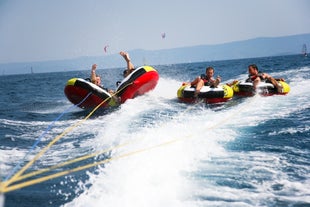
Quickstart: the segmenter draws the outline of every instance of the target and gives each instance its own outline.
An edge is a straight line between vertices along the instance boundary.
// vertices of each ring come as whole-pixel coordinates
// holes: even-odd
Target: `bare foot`
[[[124,51],[121,51],[120,54],[127,62],[130,62],[130,58],[128,53]]]

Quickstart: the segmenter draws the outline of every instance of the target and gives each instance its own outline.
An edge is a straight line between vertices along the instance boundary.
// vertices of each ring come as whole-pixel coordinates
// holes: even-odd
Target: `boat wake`
[[[310,84],[309,79],[304,77],[309,72],[309,68],[305,68],[298,71],[288,71],[287,75],[293,76],[291,93],[286,96],[263,97],[257,96],[240,100],[234,105],[216,110],[204,104],[189,105],[180,103],[176,100],[175,89],[180,85],[178,81],[162,78],[155,90],[145,96],[129,101],[120,108],[117,112],[100,118],[105,124],[97,128],[98,133],[94,140],[98,147],[124,144],[123,147],[113,149],[112,156],[117,158],[93,174],[89,174],[90,178],[85,185],[92,185],[79,196],[64,206],[98,206],[103,203],[107,206],[174,206],[229,205],[267,205],[271,203],[265,199],[275,200],[279,198],[296,202],[303,202],[304,197],[297,196],[298,192],[307,196],[308,192],[298,182],[288,181],[289,174],[283,170],[283,163],[287,158],[268,151],[253,151],[233,150],[241,143],[242,138],[252,136],[250,130],[273,120],[285,120],[298,111],[309,108],[308,97],[304,88],[299,85]],[[304,175],[309,185],[309,176],[301,172],[296,172]],[[301,106],[296,106],[296,101],[302,102]],[[291,165],[288,160],[286,165]],[[276,132],[271,130],[271,134]]]
[[[151,92],[127,101],[111,113],[98,114],[68,134],[45,155],[40,163],[35,168],[52,165],[71,158],[104,150],[108,152],[104,158],[110,161],[82,173],[81,177],[67,176],[58,182],[67,190],[59,190],[58,185],[51,186],[51,191],[66,199],[64,206],[178,206],[235,206],[278,205],[282,202],[302,204],[309,201],[309,188],[305,187],[310,185],[309,166],[305,164],[309,159],[309,150],[301,150],[297,144],[303,141],[298,137],[300,133],[309,133],[309,121],[302,114],[310,108],[308,88],[310,84],[309,72],[310,68],[306,67],[272,74],[270,75],[287,77],[291,90],[288,95],[276,95],[268,97],[255,96],[248,98],[237,98],[217,106],[202,103],[188,104],[179,102],[177,98],[177,90],[181,82],[178,80],[161,77],[156,88]],[[43,141],[41,146],[49,142],[50,138],[59,134],[82,116],[78,113],[58,122]],[[1,156],[13,162],[9,157],[13,155],[16,162],[24,156],[27,150],[12,146],[0,150]],[[22,139],[31,144],[48,123],[34,121],[30,123],[41,128]],[[10,127],[19,126],[27,130],[26,123],[9,120],[2,120],[5,125]],[[13,167],[9,163],[1,163],[1,169],[7,171]],[[46,113],[40,109],[41,115]],[[21,138],[14,135],[13,139]]]

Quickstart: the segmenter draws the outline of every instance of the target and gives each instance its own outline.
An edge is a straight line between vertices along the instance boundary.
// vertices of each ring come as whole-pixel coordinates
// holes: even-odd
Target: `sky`
[[[0,0],[0,63],[25,62],[71,59],[86,56],[102,56],[117,53],[122,50],[127,51],[137,49],[153,50],[202,45],[211,45],[262,37],[274,37],[310,33],[310,0],[304,0],[163,0],[132,0],[128,1],[116,0]],[[162,39],[162,33],[166,33],[166,37]],[[103,50],[107,45],[107,53]]]

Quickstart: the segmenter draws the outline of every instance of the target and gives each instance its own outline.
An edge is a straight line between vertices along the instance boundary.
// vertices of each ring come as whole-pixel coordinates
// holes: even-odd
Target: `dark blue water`
[[[310,58],[295,56],[287,56],[181,64],[154,66],[160,74],[160,80],[155,90],[145,95],[129,101],[117,108],[98,112],[63,136],[37,161],[26,172],[55,165],[70,159],[104,150],[104,153],[81,162],[50,171],[48,175],[111,158],[111,161],[97,166],[6,193],[4,207],[23,206],[191,206],[310,206],[310,134],[309,130],[310,114],[309,92],[310,80]],[[15,75],[11,76],[0,76],[0,178],[4,181],[17,165],[22,166],[53,139],[78,122],[84,119],[89,112],[75,107],[67,100],[63,92],[66,81],[73,77],[88,77],[90,71],[73,71],[71,72]],[[189,81],[204,72],[207,66],[214,66],[215,76],[220,75],[223,82],[246,78],[247,65],[256,63],[261,70],[274,76],[285,78],[291,87],[290,94],[283,96],[236,98],[222,105],[208,105],[202,104],[190,105],[177,102],[176,93],[182,82]],[[122,68],[99,70],[106,87],[115,88],[115,82],[121,79]],[[36,147],[31,148],[37,139],[42,138]],[[54,122],[64,112],[63,116]]]

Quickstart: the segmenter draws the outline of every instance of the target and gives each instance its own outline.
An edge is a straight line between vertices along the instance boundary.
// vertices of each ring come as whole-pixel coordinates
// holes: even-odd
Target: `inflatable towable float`
[[[103,104],[99,107],[104,108],[113,106],[117,106],[122,103],[123,103],[128,99],[132,99],[139,95],[143,95],[156,87],[159,77],[158,73],[153,67],[149,66],[143,66],[136,69],[124,79],[120,83],[117,88],[114,95],[111,95],[107,90],[96,85],[84,79],[80,78],[73,78],[68,81],[64,89],[64,92],[69,101],[81,108],[86,109],[93,108],[101,104]]]
[[[229,100],[233,97],[233,92],[232,88],[226,85],[220,85],[217,87],[203,86],[200,91],[200,92],[196,97],[195,94],[195,87],[191,87],[191,85],[189,84],[183,83],[181,87],[178,89],[177,94],[178,99],[183,102],[188,103],[193,103],[197,102],[197,100],[201,99],[205,102],[211,104],[216,103],[225,102]]]
[[[136,69],[129,75],[124,79],[121,82],[118,86],[116,92],[118,96],[119,98],[120,96],[120,103],[124,103],[127,99],[132,99],[149,91],[153,89],[154,89],[157,84],[159,77],[158,73],[153,67],[149,66],[144,66]]]
[[[251,82],[247,82],[243,81],[244,82],[239,82],[233,85],[232,88],[234,92],[235,95],[240,96],[253,96],[257,93],[260,95],[264,96],[279,95],[285,95],[290,92],[290,87],[286,82],[282,81],[278,81],[278,85],[279,84],[283,87],[282,92],[278,92],[276,87],[271,83],[265,82],[260,82],[257,87],[257,90],[255,91]]]

